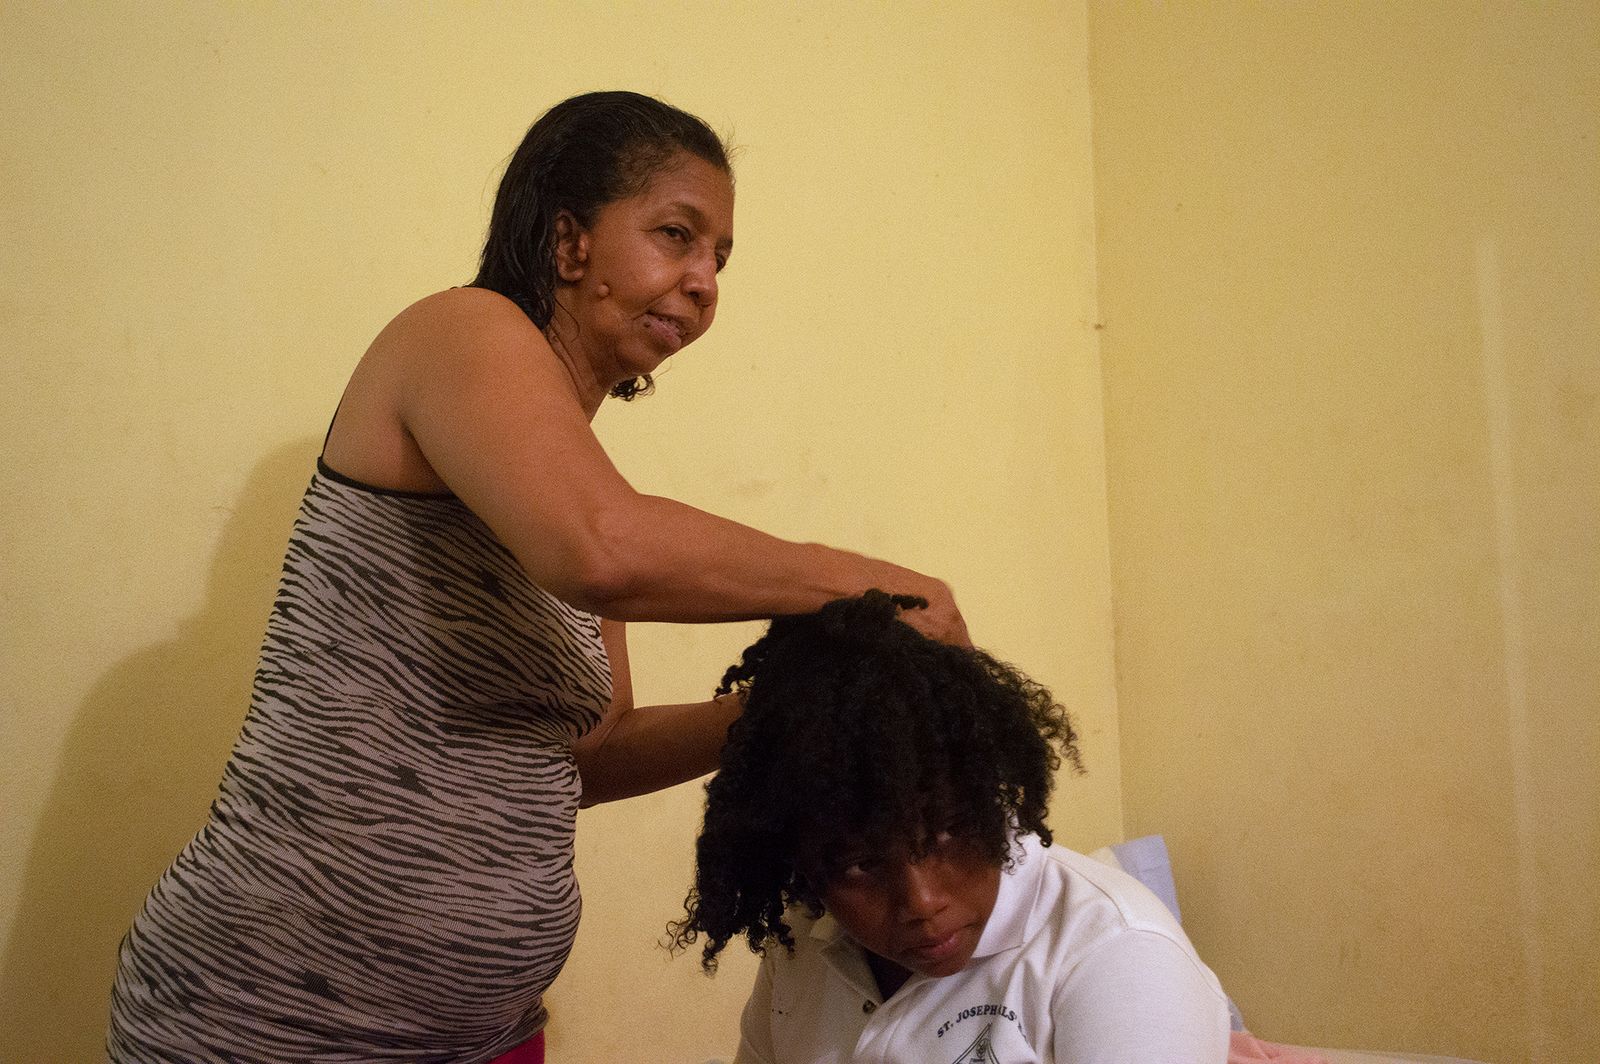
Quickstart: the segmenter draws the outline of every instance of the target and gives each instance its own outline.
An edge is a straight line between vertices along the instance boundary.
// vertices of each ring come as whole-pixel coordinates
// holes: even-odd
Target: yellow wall
[[[1600,324],[1597,20],[1591,5],[1118,4],[1091,4],[309,5],[7,3],[0,11],[0,326],[5,507],[0,577],[0,1060],[92,1059],[116,941],[151,881],[200,821],[241,713],[287,527],[340,386],[370,334],[411,298],[470,277],[498,167],[539,109],[576,90],[618,86],[654,92],[703,114],[740,144],[738,249],[717,328],[668,372],[652,400],[602,413],[597,429],[635,482],[773,530],[885,554],[952,579],[980,640],[1037,674],[1079,713],[1091,775],[1066,783],[1055,819],[1065,843],[1087,849],[1126,833],[1164,832],[1175,856],[1187,925],[1258,1033],[1283,1040],[1461,1053],[1498,1063],[1600,1059],[1600,782],[1600,531]],[[750,965],[731,962],[714,982],[654,945],[681,902],[701,794],[692,788],[583,814],[578,850],[588,909],[575,956],[551,1000],[556,1059],[698,1061],[727,1053]],[[670,700],[702,694],[756,628],[639,626],[634,650],[641,697]]]
[[[1600,14],[1592,4],[1089,4],[1111,544],[1128,831],[1163,831],[1173,848],[1187,926],[1258,1034],[1280,1040],[1455,1053],[1498,1063],[1600,1061],[1600,455]]]
[[[1050,683],[1083,723],[1090,776],[1066,784],[1056,818],[1063,841],[1086,849],[1117,837],[1120,827],[1094,292],[1084,12],[1052,3],[846,4],[89,4],[8,2],[0,10],[0,127],[3,131],[0,430],[5,446],[0,772],[0,1059],[50,1063],[94,1058],[117,941],[154,877],[200,822],[240,717],[287,527],[343,380],[373,332],[412,298],[469,279],[498,169],[538,110],[575,91],[614,86],[653,92],[702,114],[740,144],[738,244],[717,328],[663,376],[655,398],[601,415],[597,429],[635,482],[779,532],[883,554],[951,579],[978,639]],[[701,792],[692,787],[582,816],[579,849],[588,907],[575,956],[551,1000],[554,1059],[695,1061],[729,1053],[750,965],[730,962],[714,982],[654,945],[682,902]],[[640,697],[668,700],[702,695],[756,629],[641,627],[634,639]]]

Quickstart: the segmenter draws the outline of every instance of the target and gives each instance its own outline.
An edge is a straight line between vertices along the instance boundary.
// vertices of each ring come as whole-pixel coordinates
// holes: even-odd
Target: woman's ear
[[[590,235],[570,211],[560,211],[555,220],[555,261],[558,277],[562,282],[575,283],[583,277],[589,252]]]

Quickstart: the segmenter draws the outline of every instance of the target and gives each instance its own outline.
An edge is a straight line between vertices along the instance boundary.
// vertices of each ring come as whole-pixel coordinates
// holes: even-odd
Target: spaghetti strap
[[[319,462],[325,452],[328,441],[331,437],[331,432],[343,403],[344,396],[342,393],[340,399],[337,404],[334,412],[330,419],[319,454]]]

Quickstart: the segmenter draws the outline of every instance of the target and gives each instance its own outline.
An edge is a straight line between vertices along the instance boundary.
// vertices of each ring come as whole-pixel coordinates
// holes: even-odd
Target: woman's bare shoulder
[[[476,288],[453,288],[427,295],[403,309],[378,334],[362,361],[387,367],[397,384],[419,372],[430,383],[446,365],[462,370],[473,366],[490,373],[555,364],[555,357],[546,338],[516,303],[497,292]]]
[[[499,333],[522,338],[541,336],[539,330],[515,302],[496,292],[483,288],[457,287],[433,293],[418,300],[401,311],[384,331],[464,334],[472,336]]]
[[[438,418],[445,423],[478,416],[496,396],[541,394],[529,381],[538,366],[555,360],[544,337],[514,302],[490,290],[458,288],[427,295],[403,309],[380,331],[354,369],[343,396],[326,445],[325,459],[342,473],[378,486],[408,490],[435,490],[444,485],[415,438],[414,418],[419,407],[452,404]]]

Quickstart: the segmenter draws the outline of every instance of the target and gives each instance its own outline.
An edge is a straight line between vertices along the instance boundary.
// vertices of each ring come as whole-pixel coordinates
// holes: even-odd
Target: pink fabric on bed
[[[1261,1062],[1272,1062],[1276,1064],[1329,1064],[1327,1058],[1310,1050],[1262,1041],[1247,1032],[1233,1031],[1231,1035],[1227,1064],[1257,1064]]]

